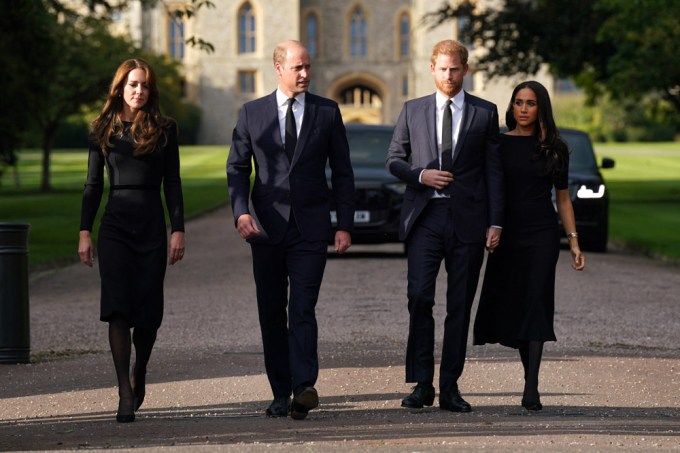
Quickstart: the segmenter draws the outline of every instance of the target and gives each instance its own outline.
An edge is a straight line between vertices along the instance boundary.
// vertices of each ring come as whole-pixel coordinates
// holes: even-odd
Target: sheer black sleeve
[[[82,202],[81,213],[80,230],[92,231],[95,218],[100,205],[103,192],[104,178],[104,164],[105,160],[98,145],[91,142],[89,147],[88,160],[88,168],[87,179],[84,188]]]
[[[179,231],[184,231],[184,218],[183,199],[180,174],[180,166],[179,151],[177,139],[177,126],[173,121],[166,130],[167,141],[164,148],[165,164],[163,180],[163,186],[172,232]]]

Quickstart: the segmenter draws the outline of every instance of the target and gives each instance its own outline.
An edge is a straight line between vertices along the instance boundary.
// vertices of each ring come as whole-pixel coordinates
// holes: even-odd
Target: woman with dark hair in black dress
[[[109,323],[109,340],[118,382],[119,404],[116,419],[120,423],[132,422],[145,397],[145,382],[147,366],[163,315],[163,284],[167,262],[172,265],[182,259],[185,250],[183,207],[176,124],[160,114],[158,93],[154,72],[148,63],[139,59],[131,59],[122,63],[116,71],[103,110],[93,123],[90,141],[87,180],[83,196],[78,254],[82,262],[92,268],[95,255],[91,232],[103,193],[104,166],[107,170],[110,190],[98,235],[99,270],[101,281],[101,320]],[[160,190],[162,184],[171,225],[169,252],[164,211]],[[131,344],[135,347],[135,363],[130,377]]]
[[[506,187],[506,218],[500,243],[488,258],[479,305],[474,326],[474,344],[498,343],[518,349],[524,369],[525,384],[521,405],[531,411],[542,410],[538,388],[538,377],[544,341],[556,341],[553,327],[555,272],[559,254],[560,232],[551,197],[551,189],[555,188],[557,209],[566,232],[571,252],[573,269],[580,271],[585,268],[585,259],[579,247],[572,204],[568,189],[568,172],[569,154],[567,146],[560,136],[552,115],[551,103],[546,89],[535,80],[520,83],[514,90],[505,116],[509,131],[501,136],[500,150],[504,168]]]

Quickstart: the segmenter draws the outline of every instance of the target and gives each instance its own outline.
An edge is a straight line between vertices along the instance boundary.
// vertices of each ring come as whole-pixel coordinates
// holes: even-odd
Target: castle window
[[[468,35],[469,31],[470,23],[469,17],[465,16],[461,16],[457,18],[457,37],[458,41],[470,50],[474,48],[474,43],[470,40],[468,40]]]
[[[410,56],[410,34],[411,32],[410,17],[408,13],[403,13],[400,18],[399,23],[399,57],[405,58]]]
[[[306,46],[311,57],[317,57],[319,48],[319,41],[318,18],[315,13],[310,13],[307,17],[305,23],[306,31],[305,29]]]
[[[255,52],[256,43],[255,32],[256,32],[254,11],[250,2],[246,2],[240,9],[238,15],[238,51],[242,54]]]
[[[238,72],[239,88],[239,92],[242,94],[255,94],[256,90],[256,81],[255,83],[256,76],[256,72],[249,70],[244,70]]]
[[[350,19],[350,56],[357,57],[362,57],[367,55],[367,24],[365,16],[361,8],[357,6],[352,13]]]
[[[177,17],[175,17],[169,21],[168,33],[168,52],[171,57],[181,60],[184,58],[184,48],[185,44],[184,35],[185,30],[184,25],[184,21]]]

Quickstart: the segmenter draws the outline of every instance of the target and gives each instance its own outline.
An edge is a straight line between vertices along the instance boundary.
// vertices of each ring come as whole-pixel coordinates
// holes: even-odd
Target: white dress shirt
[[[464,101],[464,91],[460,90],[452,99],[452,103],[450,107],[452,110],[452,153],[455,152],[456,145],[461,126],[462,112]],[[443,114],[446,102],[450,99],[437,90],[435,97],[436,103],[436,123],[437,143],[439,159],[439,166],[441,169],[442,141],[442,132]],[[450,196],[435,190],[433,198],[444,198]],[[422,171],[419,179],[422,184],[422,177],[424,170]]]
[[[285,124],[288,105],[288,98],[278,87],[276,93],[278,112],[278,117],[282,142],[285,146]],[[296,101],[293,105],[293,112],[295,119],[297,137],[299,137],[300,132],[303,119],[305,102],[305,93],[303,92],[294,97]]]

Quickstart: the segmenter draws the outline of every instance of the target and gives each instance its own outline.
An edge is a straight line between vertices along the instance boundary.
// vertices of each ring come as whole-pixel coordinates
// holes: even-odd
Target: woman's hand
[[[574,270],[581,271],[585,268],[585,258],[580,249],[577,245],[571,247],[571,253],[573,262],[572,263],[572,267]]]
[[[185,233],[181,231],[176,231],[171,234],[170,240],[169,251],[169,264],[173,265],[177,262],[183,259],[185,248]]]
[[[92,240],[90,231],[82,230],[80,233],[79,239],[78,254],[81,262],[90,267],[92,267],[95,259],[94,248]]]

